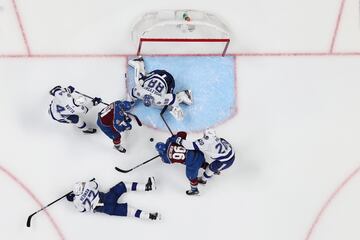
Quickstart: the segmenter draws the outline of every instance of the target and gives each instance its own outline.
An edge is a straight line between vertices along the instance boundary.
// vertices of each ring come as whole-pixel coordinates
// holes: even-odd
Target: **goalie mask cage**
[[[225,55],[230,42],[230,34],[228,29],[222,21],[214,15],[206,12],[195,10],[162,10],[145,13],[141,18],[134,26],[132,32],[132,39],[137,45],[137,55],[152,53],[168,54],[170,53],[179,54],[188,53]],[[188,43],[186,44],[178,44],[180,43]]]

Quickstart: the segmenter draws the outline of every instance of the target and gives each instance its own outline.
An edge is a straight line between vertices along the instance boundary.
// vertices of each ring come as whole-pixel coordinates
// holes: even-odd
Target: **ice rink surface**
[[[222,1],[210,3],[204,0],[186,3],[159,0],[138,2],[80,0],[76,1],[12,0],[0,0],[0,102],[1,106],[0,189],[0,239],[155,239],[175,239],[322,240],[359,239],[360,203],[360,45],[359,2],[355,0],[324,0]],[[51,120],[47,113],[50,97],[47,91],[56,85],[72,85],[90,95],[100,96],[107,102],[126,96],[127,57],[137,51],[130,38],[131,25],[145,12],[150,10],[193,8],[216,13],[232,31],[232,40],[228,52],[236,64],[235,73],[236,114],[227,121],[216,126],[216,132],[232,144],[236,152],[236,160],[233,166],[221,175],[215,177],[204,187],[200,187],[201,197],[191,197],[184,195],[189,185],[181,165],[164,165],[158,159],[127,174],[116,173],[114,166],[129,168],[155,155],[154,144],[169,137],[166,131],[148,127],[136,127],[124,136],[124,144],[128,151],[125,156],[113,150],[111,141],[101,132],[91,136],[85,135],[68,126],[63,126]],[[163,221],[153,222],[96,214],[82,214],[77,212],[70,202],[62,201],[33,217],[31,229],[25,226],[28,215],[71,190],[72,183],[95,177],[104,191],[120,181],[146,181],[148,176],[155,176],[159,187],[155,192],[126,194],[122,200],[141,209],[162,212]],[[94,125],[97,111],[102,110],[99,106],[91,110],[87,120]],[[189,134],[191,138],[200,137],[199,132]],[[192,114],[191,118],[207,117]],[[150,137],[156,138],[154,143],[149,142]],[[190,54],[197,54],[196,47]]]

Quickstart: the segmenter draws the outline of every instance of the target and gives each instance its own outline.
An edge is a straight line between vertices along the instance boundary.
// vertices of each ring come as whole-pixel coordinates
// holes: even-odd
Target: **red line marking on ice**
[[[360,170],[360,166],[352,172],[335,190],[326,201],[320,210],[310,228],[306,236],[305,240],[309,240],[314,232],[314,231],[318,225],[323,216],[325,212],[333,201],[350,181],[351,180],[358,174]]]
[[[360,56],[360,52],[331,52],[333,53],[325,52],[269,52],[267,53],[241,53],[227,54],[230,55],[234,55],[240,57],[327,57],[346,56]]]
[[[336,24],[333,35],[331,44],[329,52],[332,53],[333,51],[337,36],[338,30],[339,28],[342,15],[344,6],[345,4],[345,0],[341,0],[340,8],[338,14]]]
[[[26,192],[39,206],[40,208],[44,207],[38,199],[30,189],[13,174],[6,169],[0,165],[0,170],[11,179],[20,186],[20,188]],[[55,222],[49,213],[45,210],[43,210],[47,216],[59,236],[59,238],[64,240],[65,239],[57,224]],[[26,222],[24,218],[24,227]]]
[[[360,56],[360,52],[260,52],[256,53],[256,52],[243,53],[230,53],[225,56],[248,57],[326,57],[349,56]],[[126,58],[129,56],[134,56],[134,54],[33,54],[29,55],[21,54],[0,54],[0,58]],[[221,56],[218,54],[152,54],[142,55],[145,56],[204,56]]]
[[[29,55],[21,54],[0,54],[0,58],[121,58],[129,56],[130,55],[124,54],[33,54]]]
[[[16,15],[18,24],[21,31],[22,37],[27,51],[27,55],[30,56],[31,56],[31,52],[28,41],[23,24],[18,9],[16,2],[16,0],[12,0],[12,4]]]

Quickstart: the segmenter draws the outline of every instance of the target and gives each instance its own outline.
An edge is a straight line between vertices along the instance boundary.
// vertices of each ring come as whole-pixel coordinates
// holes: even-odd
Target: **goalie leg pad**
[[[141,78],[146,75],[144,61],[142,57],[141,56],[139,57],[128,61],[128,63],[129,65],[134,68],[135,73],[134,76],[135,79],[134,80],[136,84],[137,85],[138,85],[142,82],[143,82],[142,80],[140,81]]]
[[[171,110],[170,111],[170,112],[174,118],[178,121],[182,121],[184,117],[184,114],[182,109],[178,106],[172,106]]]
[[[185,91],[178,92],[176,95],[176,100],[178,104],[183,103],[188,104],[186,105],[191,105],[193,102],[192,98],[192,94],[191,90],[183,90]]]

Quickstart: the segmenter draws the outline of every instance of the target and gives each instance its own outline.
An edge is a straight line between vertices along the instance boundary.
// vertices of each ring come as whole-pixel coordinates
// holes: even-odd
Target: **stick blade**
[[[138,125],[139,125],[141,128],[142,124],[138,117],[135,117],[135,121],[136,120]]]
[[[29,227],[31,226],[31,222],[32,216],[35,214],[31,214],[27,219],[26,226]]]
[[[127,173],[133,170],[134,169],[124,170],[117,167],[115,167],[115,171],[116,170],[123,173]]]

